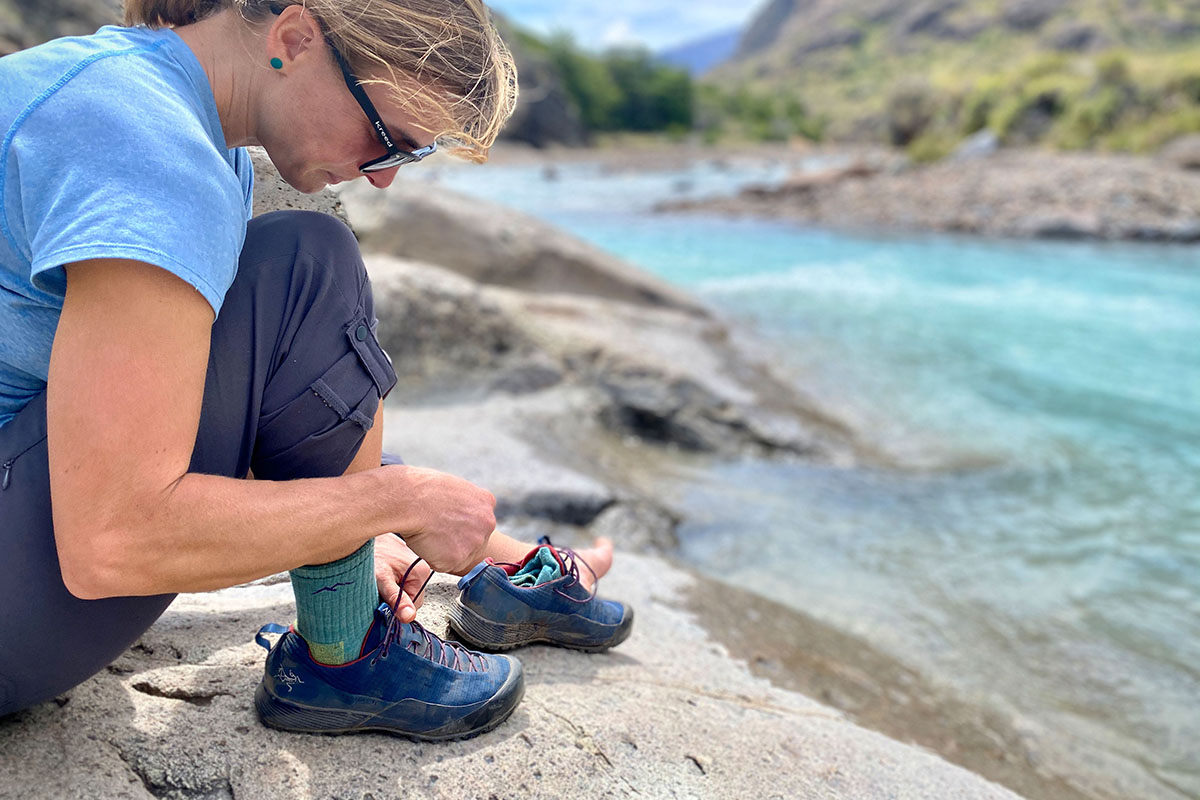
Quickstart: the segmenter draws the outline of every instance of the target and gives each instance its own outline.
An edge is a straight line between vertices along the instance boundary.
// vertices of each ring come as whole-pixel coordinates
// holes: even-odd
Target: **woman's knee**
[[[375,335],[376,322],[369,284],[356,241],[348,227],[335,217],[314,212],[282,211],[256,218],[249,226],[237,276],[214,327],[205,406],[193,469],[211,468],[218,461],[220,474],[244,475],[249,467],[258,478],[283,479],[337,475],[352,456],[373,419],[380,398],[395,383],[395,374]]]
[[[369,284],[354,235],[336,218],[311,212],[279,212],[257,219],[243,257],[259,264],[283,260],[256,278],[257,292],[280,296],[279,348],[287,354],[272,370],[264,387],[252,464],[255,475],[277,479],[338,475],[353,458],[366,431],[370,429],[380,400],[397,380],[389,359],[375,336],[376,321]]]
[[[357,240],[349,227],[336,217],[318,212],[289,210],[272,212],[256,218],[249,223],[239,265],[237,278],[230,292],[245,291],[265,279],[286,285],[298,282],[329,282],[337,286],[347,303],[357,304],[368,281]],[[281,269],[293,274],[292,280],[280,282],[275,277]]]

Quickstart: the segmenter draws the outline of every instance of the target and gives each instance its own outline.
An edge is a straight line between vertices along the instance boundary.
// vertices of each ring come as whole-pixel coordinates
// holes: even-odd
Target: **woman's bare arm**
[[[178,277],[145,263],[121,260],[97,260],[69,265],[66,297],[52,351],[48,384],[48,448],[56,541],[65,585],[80,598],[207,590],[233,584],[308,563],[324,563],[350,554],[370,537],[390,531],[408,533],[414,550],[423,548],[445,568],[477,558],[493,526],[489,494],[451,476],[407,467],[380,467],[337,477],[276,482],[187,473],[199,424],[213,314],[203,297]]]

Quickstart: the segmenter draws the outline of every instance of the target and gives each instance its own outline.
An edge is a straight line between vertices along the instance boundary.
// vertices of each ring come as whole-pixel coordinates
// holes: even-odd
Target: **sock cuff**
[[[340,664],[357,657],[363,639],[372,624],[379,599],[373,565],[374,543],[372,538],[353,554],[329,564],[304,566],[291,571],[291,581],[296,601],[297,622],[296,629],[308,644],[313,657],[325,664]]]
[[[339,560],[325,564],[317,565],[307,565],[295,568],[289,572],[294,577],[317,580],[340,577],[359,570],[364,560],[373,559],[374,547],[374,539],[368,541],[361,547],[353,553]]]

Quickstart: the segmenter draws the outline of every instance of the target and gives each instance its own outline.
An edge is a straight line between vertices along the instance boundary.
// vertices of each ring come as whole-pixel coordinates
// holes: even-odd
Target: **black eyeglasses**
[[[407,150],[397,147],[391,135],[364,89],[344,58],[332,41],[326,36],[326,41],[341,69],[347,86],[367,117],[381,142],[387,150],[386,155],[359,165],[359,170],[364,173],[380,171],[419,161],[436,151],[436,141],[425,147]]]
[[[363,173],[382,171],[410,163],[417,162],[436,151],[436,142],[424,147],[407,150],[397,147],[393,138],[370,99],[344,57],[327,34],[323,36],[340,68],[347,86],[370,122],[379,140],[388,152],[383,156],[359,165],[359,171]],[[284,6],[271,3],[270,10],[276,15],[281,14]]]

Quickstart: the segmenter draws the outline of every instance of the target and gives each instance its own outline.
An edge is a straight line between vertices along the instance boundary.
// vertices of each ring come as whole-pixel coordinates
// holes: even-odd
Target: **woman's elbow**
[[[135,565],[119,554],[125,549],[114,545],[111,537],[94,533],[86,537],[58,537],[58,553],[60,570],[63,583],[68,592],[80,600],[93,600],[142,594],[136,578],[138,571]]]

